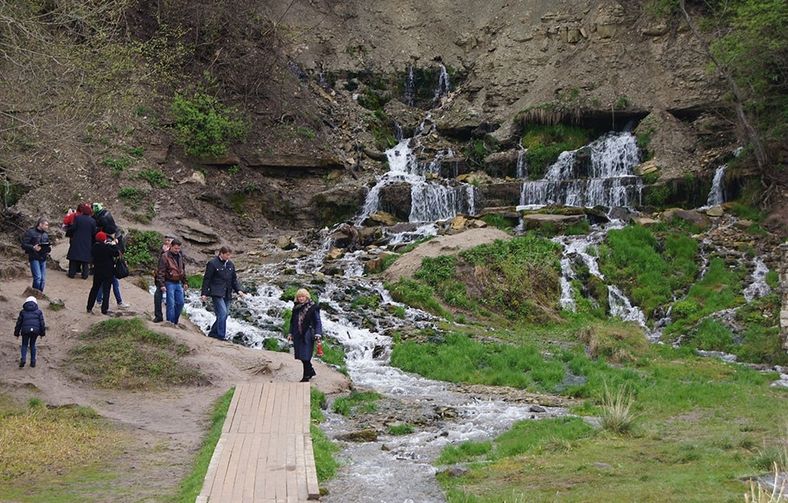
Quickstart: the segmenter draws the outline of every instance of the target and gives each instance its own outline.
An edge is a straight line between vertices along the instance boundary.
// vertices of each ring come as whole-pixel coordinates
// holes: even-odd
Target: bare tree
[[[685,0],[679,0],[680,8],[689,27],[695,38],[699,41],[706,56],[715,66],[718,72],[728,85],[733,96],[734,108],[739,122],[749,142],[751,143],[758,167],[762,174],[767,163],[767,159],[763,145],[759,134],[752,124],[744,108],[744,104],[745,98],[730,69],[717,58],[711,50],[709,43],[701,34],[688,12],[686,8],[686,4]]]

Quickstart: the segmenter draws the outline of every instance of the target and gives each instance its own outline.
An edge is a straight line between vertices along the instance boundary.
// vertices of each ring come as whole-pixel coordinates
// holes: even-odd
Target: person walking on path
[[[113,275],[111,288],[114,296],[119,308],[126,309],[132,307],[128,304],[124,303],[121,295],[119,279]],[[119,231],[114,235],[110,234],[105,232],[109,238],[115,238],[116,242],[116,246],[119,252],[119,257],[122,257],[126,250],[124,235]],[[103,289],[99,289],[97,294],[96,303],[103,303]]]
[[[164,321],[162,310],[162,305],[164,292],[157,286],[154,292],[154,316],[153,323],[159,323]],[[169,250],[173,238],[169,236],[165,236],[159,257],[161,260],[161,256]],[[153,272],[154,284],[158,284],[157,280],[158,274],[158,268]]]
[[[166,320],[177,325],[182,310],[185,303],[184,298],[184,291],[188,289],[187,279],[185,269],[184,259],[181,253],[182,242],[177,239],[173,239],[167,252],[162,254],[159,261],[157,276],[157,288],[167,295],[166,310]]]
[[[46,218],[40,217],[35,226],[27,230],[22,239],[22,247],[28,255],[33,282],[32,288],[43,292],[44,290],[46,275],[46,261],[51,249],[48,232],[49,223]]]
[[[103,231],[96,234],[96,241],[92,247],[93,263],[94,267],[93,276],[93,283],[88,298],[86,311],[91,314],[96,301],[99,289],[103,289],[103,299],[101,305],[101,314],[107,314],[109,310],[109,299],[110,291],[114,274],[114,259],[120,255],[117,245],[117,241],[108,237]]]
[[[293,342],[295,359],[301,360],[303,365],[303,376],[300,382],[308,382],[316,373],[311,362],[315,341],[320,339],[322,335],[322,325],[320,317],[319,306],[311,300],[311,296],[308,290],[302,288],[297,291],[295,297],[295,302],[290,321],[290,332],[288,340]]]
[[[93,258],[91,254],[93,241],[97,231],[96,223],[92,217],[92,211],[90,207],[87,203],[83,203],[68,230],[67,234],[71,239],[67,257],[69,261],[68,277],[73,278],[79,270],[83,279],[87,279],[89,274],[89,264]]]
[[[17,320],[14,333],[15,337],[22,336],[20,368],[24,367],[27,359],[28,347],[30,352],[30,367],[36,367],[36,341],[39,336],[43,338],[46,334],[46,327],[44,317],[42,312],[39,308],[35,297],[31,296],[26,298]]]
[[[216,319],[209,331],[208,336],[221,340],[226,340],[226,323],[232,298],[233,291],[242,296],[246,294],[242,291],[238,281],[235,266],[230,259],[232,251],[228,246],[221,246],[218,255],[207,263],[202,283],[201,297],[204,302],[209,297],[211,298]]]

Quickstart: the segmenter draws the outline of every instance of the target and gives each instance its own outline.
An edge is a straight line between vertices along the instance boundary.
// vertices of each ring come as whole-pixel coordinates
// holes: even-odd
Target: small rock
[[[468,473],[469,469],[462,467],[454,466],[447,469],[441,473],[451,477],[460,477]]]
[[[545,408],[538,405],[531,405],[529,408],[529,412],[542,413],[546,412],[546,410]]]
[[[296,248],[296,245],[293,240],[293,236],[280,236],[276,242],[276,246],[283,250],[291,250]]]
[[[611,465],[606,463],[600,462],[596,462],[592,464],[597,468],[602,469],[611,469],[612,467]]]
[[[457,215],[452,219],[450,227],[454,231],[460,231],[465,228],[468,219],[461,215]]]
[[[205,175],[202,172],[198,171],[194,171],[191,176],[191,178],[187,181],[190,181],[204,186],[206,183]]]
[[[355,442],[369,442],[376,441],[378,437],[377,431],[373,429],[364,429],[362,430],[340,435],[336,437],[339,441],[340,440]]]

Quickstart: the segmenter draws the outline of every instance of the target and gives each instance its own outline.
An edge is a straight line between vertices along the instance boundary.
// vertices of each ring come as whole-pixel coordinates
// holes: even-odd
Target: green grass
[[[165,174],[160,169],[154,168],[147,168],[142,170],[138,173],[137,177],[148,182],[153,188],[166,188],[170,187],[170,183]]]
[[[396,283],[386,283],[386,287],[391,294],[394,300],[431,313],[440,316],[447,318],[451,316],[435,297],[434,289],[429,286],[411,279],[401,278]]]
[[[623,229],[610,231],[604,243],[599,249],[600,261],[600,269],[610,283],[618,285],[623,288],[634,304],[640,306],[648,318],[655,309],[671,302],[676,292],[685,291],[692,283],[698,271],[695,259],[699,247],[695,240],[677,231],[671,231],[658,236],[648,228],[637,226],[629,226]]]
[[[339,451],[339,447],[333,442],[316,426],[325,419],[322,411],[326,406],[326,399],[325,394],[313,387],[310,390],[311,425],[310,429],[318,481],[323,482],[333,477],[336,473],[340,463],[334,458],[334,454]]]
[[[348,417],[360,414],[367,414],[376,411],[376,402],[380,399],[380,395],[373,391],[364,392],[352,391],[350,395],[345,397],[339,397],[335,399],[332,405],[332,411]]]
[[[130,229],[127,236],[125,258],[129,267],[133,269],[146,269],[152,272],[157,267],[163,241],[163,235],[155,231],[142,231],[138,229]]]
[[[196,368],[181,361],[182,357],[189,352],[188,347],[173,340],[168,336],[149,330],[139,318],[130,319],[110,319],[93,325],[88,331],[79,336],[80,344],[70,351],[67,368],[76,370],[100,387],[114,389],[153,389],[176,385],[199,385],[207,383],[207,378]]]
[[[562,362],[554,360],[545,360],[534,345],[514,345],[478,342],[463,334],[455,333],[447,335],[442,342],[417,342],[410,340],[396,343],[391,356],[391,364],[406,371],[420,374],[433,379],[455,382],[509,386],[538,391],[554,391],[565,377],[565,366]]]
[[[553,163],[563,151],[575,150],[588,143],[590,135],[588,130],[576,127],[559,124],[551,126],[543,125],[529,125],[524,132],[521,143],[527,149],[526,160],[528,164],[529,178],[534,179],[541,178],[549,165]]]
[[[502,230],[506,231],[510,231],[517,225],[512,220],[505,217],[501,215],[495,214],[488,214],[481,217],[481,220],[485,222],[489,225]]]
[[[201,446],[193,463],[191,472],[180,484],[177,493],[167,500],[172,503],[182,503],[193,502],[201,491],[206,473],[217,443],[221,435],[224,423],[235,388],[231,388],[216,401],[212,411],[210,427],[202,442]]]
[[[187,277],[187,281],[189,288],[196,289],[198,290],[202,288],[203,278],[203,274],[192,274]]]
[[[351,309],[357,310],[362,308],[369,309],[376,309],[380,304],[381,300],[379,294],[372,294],[368,295],[359,295],[353,298],[351,302]]]
[[[407,435],[414,432],[414,428],[410,424],[404,423],[397,423],[389,425],[387,430],[390,435],[397,436]]]
[[[102,164],[110,168],[113,174],[119,174],[129,167],[134,163],[133,159],[127,156],[119,156],[121,157],[114,158],[110,157],[103,159]]]
[[[340,372],[346,375],[348,374],[345,350],[344,352],[344,347],[335,340],[327,337],[322,338],[324,355],[320,358],[323,362],[336,368]]]
[[[147,199],[148,195],[147,191],[133,187],[122,187],[118,192],[118,198],[122,200],[132,208],[137,208]]]

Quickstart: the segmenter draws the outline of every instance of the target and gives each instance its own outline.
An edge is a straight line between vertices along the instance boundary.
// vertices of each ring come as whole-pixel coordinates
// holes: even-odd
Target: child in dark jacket
[[[39,308],[35,297],[29,296],[25,301],[18,317],[14,333],[16,337],[22,336],[21,355],[19,366],[21,368],[25,366],[28,349],[30,349],[30,367],[36,367],[36,340],[39,336],[44,337],[46,334],[46,328],[43,313]]]

